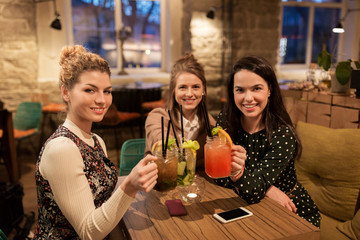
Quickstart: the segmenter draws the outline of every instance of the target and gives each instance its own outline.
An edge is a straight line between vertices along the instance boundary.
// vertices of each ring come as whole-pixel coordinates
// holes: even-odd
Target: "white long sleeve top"
[[[46,146],[42,155],[39,167],[40,174],[49,182],[56,202],[64,215],[74,228],[81,239],[103,239],[114,229],[121,219],[134,199],[128,195],[117,185],[111,197],[100,207],[96,209],[94,203],[91,190],[84,172],[84,164],[79,149],[71,139],[64,137],[59,137],[50,141]],[[84,132],[68,119],[62,124],[86,143],[93,147],[95,143],[91,135]],[[107,155],[105,143],[100,137],[96,135],[106,155]]]

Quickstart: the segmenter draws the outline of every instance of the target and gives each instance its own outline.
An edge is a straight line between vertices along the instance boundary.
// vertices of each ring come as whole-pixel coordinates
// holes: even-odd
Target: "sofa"
[[[302,143],[303,149],[301,158],[295,163],[298,180],[306,189],[318,207],[321,215],[320,231],[321,239],[325,240],[360,239],[360,153],[360,129],[333,129],[309,123],[298,121],[296,128],[297,132]]]

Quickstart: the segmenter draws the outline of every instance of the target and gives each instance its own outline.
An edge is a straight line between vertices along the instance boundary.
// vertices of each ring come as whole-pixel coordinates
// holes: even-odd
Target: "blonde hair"
[[[71,90],[75,84],[79,81],[80,74],[86,71],[98,71],[106,73],[110,76],[111,74],[109,66],[106,60],[105,60],[97,54],[92,53],[87,51],[83,46],[79,45],[75,45],[73,46],[66,46],[62,48],[60,55],[59,63],[61,67],[59,77],[59,87],[63,86],[67,88],[65,89]]]

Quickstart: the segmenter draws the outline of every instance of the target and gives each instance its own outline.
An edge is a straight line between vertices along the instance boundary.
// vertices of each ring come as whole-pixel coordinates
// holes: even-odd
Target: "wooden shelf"
[[[327,92],[304,91],[298,90],[282,90],[283,99],[284,99],[285,106],[294,124],[295,124],[299,121],[307,122],[333,128],[360,128],[359,124],[360,116],[360,99],[356,99],[354,95],[345,95]]]

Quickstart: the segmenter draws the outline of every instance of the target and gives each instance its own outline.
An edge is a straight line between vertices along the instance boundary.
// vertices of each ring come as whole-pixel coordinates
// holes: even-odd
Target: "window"
[[[160,0],[72,0],[72,11],[73,33],[74,44],[81,44],[92,51],[98,54],[108,61],[109,65],[113,68],[120,69],[123,59],[125,68],[160,68],[162,52],[160,38]],[[121,48],[123,48],[124,58],[121,55]]]
[[[290,1],[282,0],[283,9],[282,28],[282,36],[280,42],[280,56],[282,65],[291,64],[298,64],[307,66],[311,63],[316,63],[318,54],[324,49],[331,53],[336,53],[338,49],[339,35],[332,32],[332,28],[336,25],[341,18],[341,13],[342,5],[341,0],[312,0],[304,0]]]

